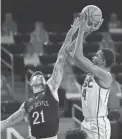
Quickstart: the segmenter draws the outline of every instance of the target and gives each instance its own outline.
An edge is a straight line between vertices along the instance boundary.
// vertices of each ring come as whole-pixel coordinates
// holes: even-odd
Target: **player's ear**
[[[101,61],[102,65],[106,65],[106,61],[104,60]]]

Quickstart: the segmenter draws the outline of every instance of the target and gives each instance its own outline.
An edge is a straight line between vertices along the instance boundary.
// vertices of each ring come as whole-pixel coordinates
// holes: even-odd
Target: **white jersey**
[[[84,117],[88,118],[92,117],[94,118],[107,116],[108,113],[107,108],[108,99],[110,90],[110,88],[108,89],[106,89],[100,86],[93,75],[89,74],[87,74],[86,78],[82,87],[82,98],[81,96],[82,104],[82,108]]]

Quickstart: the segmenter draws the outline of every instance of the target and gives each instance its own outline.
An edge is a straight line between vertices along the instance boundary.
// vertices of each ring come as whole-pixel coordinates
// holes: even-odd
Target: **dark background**
[[[69,24],[71,24],[73,20],[73,13],[76,12],[80,12],[84,6],[92,4],[92,5],[96,5],[102,10],[104,19],[104,23],[103,25],[105,29],[107,22],[109,18],[109,14],[113,12],[117,13],[119,17],[120,20],[122,20],[122,0],[3,0],[1,1],[2,9],[2,22],[4,18],[4,14],[7,12],[12,12],[14,20],[16,21],[18,25],[22,25],[34,23],[35,20],[40,20],[45,23],[48,24],[64,24],[69,26]]]

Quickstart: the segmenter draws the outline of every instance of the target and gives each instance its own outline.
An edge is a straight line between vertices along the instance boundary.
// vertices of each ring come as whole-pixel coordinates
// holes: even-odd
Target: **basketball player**
[[[1,130],[3,130],[16,124],[20,122],[27,116],[29,117],[29,119],[31,130],[31,135],[30,139],[44,139],[42,138],[49,139],[57,139],[57,134],[59,127],[59,101],[58,94],[57,92],[59,87],[62,80],[64,64],[65,60],[66,60],[67,54],[64,48],[71,44],[72,39],[72,35],[75,33],[78,28],[78,24],[80,23],[76,21],[79,19],[75,19],[74,23],[71,28],[67,34],[66,38],[58,54],[58,57],[56,62],[54,68],[51,78],[46,82],[46,81],[43,74],[39,71],[36,72],[31,76],[30,81],[30,86],[31,86],[33,90],[34,96],[23,103],[19,110],[7,119],[3,121],[1,121]]]
[[[112,82],[112,77],[110,71],[109,73],[109,68],[114,64],[115,58],[114,54],[113,53],[110,49],[105,49],[99,50],[93,58],[92,62],[84,56],[83,51],[83,37],[86,30],[88,31],[93,30],[98,30],[102,23],[102,19],[96,27],[92,25],[93,26],[88,26],[88,17],[86,14],[82,13],[81,15],[81,19],[80,24],[78,36],[76,40],[75,51],[71,50],[71,46],[66,48],[67,53],[72,57],[78,66],[82,70],[86,73],[87,73],[84,83],[82,87],[82,98],[81,96],[82,104],[82,109],[84,117],[84,120],[81,125],[81,129],[87,133],[88,135],[88,139],[110,139],[110,131],[111,133],[110,123],[108,119],[107,118],[108,111],[107,110],[107,106],[109,94]]]

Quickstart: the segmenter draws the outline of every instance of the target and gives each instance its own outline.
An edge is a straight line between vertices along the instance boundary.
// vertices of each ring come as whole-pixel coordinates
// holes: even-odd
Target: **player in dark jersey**
[[[78,23],[76,18],[71,28],[68,33],[67,32],[66,38],[58,54],[58,57],[56,62],[54,68],[51,78],[46,82],[44,76],[41,72],[38,71],[34,73],[30,79],[30,84],[33,90],[34,96],[23,103],[19,110],[7,119],[3,121],[1,121],[1,130],[3,130],[20,122],[27,116],[29,117],[29,119],[31,130],[31,139],[41,139],[45,138],[52,139],[57,139],[57,134],[59,126],[59,100],[57,91],[59,87],[62,80],[63,74],[64,64],[66,60],[67,56],[67,53],[65,52],[65,48],[69,46],[67,45],[71,45],[72,39],[72,35],[75,33],[79,26],[79,21]]]

